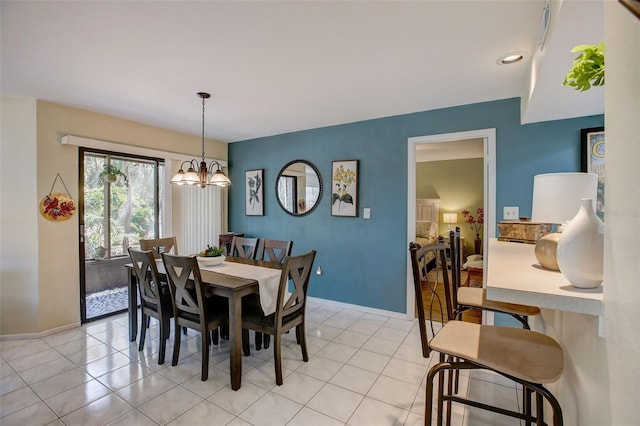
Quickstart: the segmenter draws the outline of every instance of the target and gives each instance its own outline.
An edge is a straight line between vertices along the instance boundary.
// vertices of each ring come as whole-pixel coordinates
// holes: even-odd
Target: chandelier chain
[[[205,120],[205,99],[206,99],[203,95],[202,100],[202,161],[204,161],[205,154],[204,147],[205,136],[204,132]]]

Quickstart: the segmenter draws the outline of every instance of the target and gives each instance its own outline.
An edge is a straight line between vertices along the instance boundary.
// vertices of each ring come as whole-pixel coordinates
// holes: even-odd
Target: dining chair
[[[523,420],[526,425],[544,424],[544,399],[551,405],[553,425],[558,426],[563,424],[562,410],[558,401],[543,385],[557,381],[562,374],[564,361],[562,348],[554,339],[541,333],[521,328],[482,325],[453,319],[440,325],[433,324],[436,320],[432,314],[430,320],[432,338],[428,337],[422,298],[416,297],[423,353],[427,358],[433,350],[439,353],[439,360],[427,371],[425,425],[431,425],[434,400],[434,387],[436,376],[438,381],[436,400],[436,423],[441,425],[444,417],[448,426],[451,421],[451,405],[455,402]],[[523,386],[523,398],[522,413],[458,396],[453,389],[454,373],[463,370],[491,370]],[[435,274],[443,273],[444,301],[438,296],[435,287],[439,282],[427,284],[436,304],[445,305],[440,311],[446,311],[451,319],[454,311],[452,283],[448,281],[447,263],[444,240],[423,246],[411,242],[409,248],[414,288],[417,295],[421,289],[429,252],[434,252],[442,261],[434,267],[443,269]],[[536,413],[533,417],[531,403],[532,395],[536,394]]]
[[[141,315],[140,338],[138,350],[143,351],[146,335],[146,329],[148,328],[150,317],[156,318],[159,323],[159,349],[158,364],[163,364],[165,359],[166,345],[166,341],[170,335],[170,320],[173,316],[173,311],[169,286],[161,281],[154,256],[151,250],[143,251],[136,250],[129,248],[128,250],[133,265],[133,269],[137,279],[140,301]]]
[[[211,339],[211,335],[218,327],[228,324],[228,302],[226,298],[210,295],[205,298],[206,286],[202,280],[199,266],[195,257],[191,256],[181,256],[162,253],[162,257],[168,278],[173,305],[173,316],[175,324],[172,366],[177,366],[179,358],[181,339],[179,331],[181,327],[187,327],[201,332],[201,380],[205,382],[208,378],[209,346]]]
[[[161,258],[161,253],[168,253],[179,254],[177,244],[176,238],[175,236],[169,237],[153,239],[139,239],[140,249],[144,251],[151,250],[153,251],[154,258],[159,259]]]
[[[259,260],[262,260],[274,262],[283,263],[285,258],[291,255],[293,241],[267,239],[265,238],[260,240],[255,258]]]
[[[291,255],[293,241],[266,239],[260,239],[255,259],[273,262],[284,263],[285,258]],[[268,349],[270,342],[270,335],[257,332],[255,332],[255,344],[256,350],[261,350],[263,346],[265,350]],[[250,295],[247,297],[259,297],[259,295]]]
[[[161,259],[161,254],[173,252],[173,254],[178,254],[178,249],[176,237],[172,235],[172,237],[159,238],[155,239],[140,239],[139,241],[141,250],[146,251],[151,250],[155,259]],[[187,335],[187,329],[183,327],[183,333]]]
[[[276,381],[277,385],[282,385],[283,381],[281,356],[282,334],[293,328],[296,332],[296,341],[301,347],[303,361],[308,362],[308,355],[305,332],[305,312],[308,287],[316,251],[312,249],[310,253],[297,256],[290,256],[285,259],[281,274],[276,301],[276,309],[274,313],[265,316],[258,298],[243,299],[242,314],[242,332],[243,346],[248,348],[249,340],[249,329],[274,336],[274,357]],[[288,294],[289,282],[293,284],[292,293]]]
[[[230,250],[228,256],[246,259],[255,259],[255,257],[259,243],[259,239],[246,237],[234,236],[232,241]],[[228,325],[220,328],[220,336],[228,340],[229,334]]]
[[[255,255],[259,244],[259,238],[253,238],[234,236],[232,242],[230,251],[229,256],[233,257],[237,257],[247,259],[255,259]]]

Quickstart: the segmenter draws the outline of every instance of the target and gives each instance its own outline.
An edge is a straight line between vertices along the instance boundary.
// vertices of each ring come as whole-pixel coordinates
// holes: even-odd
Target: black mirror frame
[[[289,162],[284,165],[281,169],[277,175],[274,187],[275,187],[275,191],[276,199],[279,205],[283,211],[292,216],[296,217],[300,217],[305,216],[313,212],[318,206],[322,198],[323,192],[323,184],[321,175],[317,167],[312,163],[306,160],[298,159]],[[303,163],[311,167],[316,174],[318,178],[319,186],[319,192],[317,200],[313,207],[307,210],[303,213],[296,213],[288,211],[284,206],[280,200],[278,192],[278,182],[280,178],[289,166],[296,163]]]

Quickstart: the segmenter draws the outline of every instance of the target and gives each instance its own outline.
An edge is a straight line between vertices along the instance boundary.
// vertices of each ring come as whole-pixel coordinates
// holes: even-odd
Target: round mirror
[[[277,177],[275,187],[276,197],[281,208],[286,212],[294,216],[303,216],[312,212],[319,204],[322,194],[322,181],[318,169],[310,162],[303,160],[295,160],[286,164],[280,171]]]

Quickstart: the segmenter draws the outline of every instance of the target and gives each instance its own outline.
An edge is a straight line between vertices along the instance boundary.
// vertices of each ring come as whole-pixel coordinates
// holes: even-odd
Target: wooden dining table
[[[201,277],[203,282],[208,285],[208,290],[213,294],[227,298],[229,302],[229,333],[230,355],[230,375],[232,389],[237,390],[241,387],[242,365],[242,297],[259,292],[258,280],[219,273],[213,270],[201,268]],[[129,332],[130,341],[136,341],[138,318],[137,309],[138,305],[137,286],[137,280],[131,264],[127,264],[128,272],[128,282],[129,298],[128,302]],[[224,261],[277,269],[282,269],[282,263],[227,257]],[[164,267],[157,271],[164,277]]]

